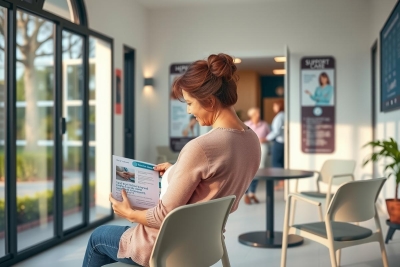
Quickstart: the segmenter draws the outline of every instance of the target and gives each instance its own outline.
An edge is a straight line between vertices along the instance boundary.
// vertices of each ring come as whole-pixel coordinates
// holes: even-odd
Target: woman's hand
[[[168,162],[163,163],[159,164],[154,167],[154,170],[159,172],[161,176],[164,175],[165,171],[170,167],[172,166],[172,164]]]
[[[132,214],[134,211],[131,207],[128,199],[127,196],[125,189],[122,189],[121,193],[123,198],[122,202],[121,202],[117,200],[112,197],[112,193],[111,195],[110,193],[109,200],[112,204],[112,208],[113,208],[115,214],[132,222],[134,222],[134,220]]]
[[[147,221],[146,214],[147,214],[147,210],[138,210],[132,209],[131,205],[130,204],[125,190],[123,189],[121,192],[123,200],[121,202],[117,200],[112,197],[112,194],[110,194],[109,199],[112,204],[112,207],[114,211],[114,213],[123,218],[124,218],[133,223],[139,223],[144,225],[150,227]]]
[[[309,90],[305,90],[305,93],[309,95],[311,95],[311,92]]]
[[[267,139],[265,138],[259,138],[260,143],[263,144],[267,142]]]

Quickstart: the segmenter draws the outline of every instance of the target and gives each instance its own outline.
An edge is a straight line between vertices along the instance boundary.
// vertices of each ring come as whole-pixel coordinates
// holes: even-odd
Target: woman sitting
[[[157,165],[155,169],[163,174],[168,169],[168,177],[162,177],[167,180],[168,187],[157,205],[153,208],[141,211],[132,209],[124,193],[122,202],[117,201],[110,196],[114,212],[118,215],[132,222],[138,223],[136,227],[112,226],[107,225],[98,227],[92,234],[89,240],[83,264],[84,267],[90,266],[97,267],[117,261],[127,263],[148,266],[151,253],[161,225],[167,214],[176,208],[188,204],[206,201],[230,195],[236,195],[236,199],[231,211],[235,211],[241,198],[248,187],[258,169],[260,161],[260,146],[258,136],[242,122],[237,116],[233,106],[237,101],[237,78],[235,74],[236,68],[232,57],[225,54],[209,55],[208,60],[200,60],[193,63],[188,69],[186,73],[175,81],[173,85],[173,92],[176,97],[187,103],[187,112],[193,115],[201,126],[213,126],[211,131],[189,142],[182,150],[177,161],[173,166],[168,163]]]

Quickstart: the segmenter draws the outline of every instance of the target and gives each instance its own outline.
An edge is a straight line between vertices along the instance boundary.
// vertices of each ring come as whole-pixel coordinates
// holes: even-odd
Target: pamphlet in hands
[[[134,160],[113,155],[113,171],[112,196],[117,200],[122,201],[122,189],[125,189],[132,208],[145,209],[152,208],[158,204],[160,191],[160,177],[158,172],[153,170],[154,164]]]

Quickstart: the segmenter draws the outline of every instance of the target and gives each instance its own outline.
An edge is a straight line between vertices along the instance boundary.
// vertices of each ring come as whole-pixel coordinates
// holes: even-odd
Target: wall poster
[[[389,17],[380,33],[380,40],[381,80],[381,111],[386,112],[392,111],[400,108],[400,52],[399,48],[400,42],[400,5],[399,1]]]
[[[172,64],[170,67],[170,81],[169,85],[170,89],[170,107],[169,111],[170,115],[169,118],[170,146],[171,150],[175,152],[179,152],[183,148],[185,144],[199,135],[199,126],[194,116],[187,113],[186,103],[182,102],[178,99],[176,99],[172,93],[172,85],[176,78],[183,74],[188,68],[190,64],[186,63],[182,64]]]
[[[300,88],[301,108],[301,137],[302,151],[305,153],[333,153],[335,149],[335,101],[336,97],[335,61],[334,57],[305,57],[301,59],[301,84]]]

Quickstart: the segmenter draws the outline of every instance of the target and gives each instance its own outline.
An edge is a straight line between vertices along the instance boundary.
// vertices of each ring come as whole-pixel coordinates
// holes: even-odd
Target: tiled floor
[[[257,205],[246,206],[242,203],[237,211],[231,215],[228,221],[226,229],[226,242],[232,267],[243,267],[280,266],[280,261],[281,249],[268,249],[247,247],[238,243],[238,236],[243,233],[265,229],[265,196],[264,183],[260,182],[257,194],[259,196],[261,203]],[[84,234],[16,265],[19,267],[44,267],[48,266],[67,267],[75,267],[81,266],[83,257],[90,232]],[[325,247],[311,241],[305,240],[304,245],[288,249],[288,256],[287,267],[325,267],[330,266],[328,250]],[[378,267],[383,266],[381,260],[379,246],[377,242],[345,249],[342,252],[342,266],[353,267]],[[386,246],[390,267],[400,267],[400,230],[393,236],[393,240]],[[316,208],[307,204],[300,203],[297,206],[296,222],[300,223],[319,220]],[[284,207],[283,195],[282,192],[278,192],[275,197],[275,230],[282,230]],[[115,220],[109,224],[128,225],[122,220]],[[384,234],[386,234],[387,227],[384,222],[386,218],[381,218]],[[368,226],[374,226],[371,220],[361,225]],[[222,266],[219,262],[212,267]]]

